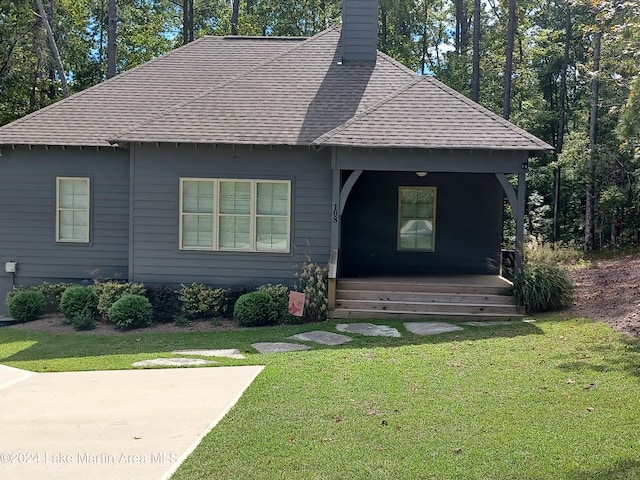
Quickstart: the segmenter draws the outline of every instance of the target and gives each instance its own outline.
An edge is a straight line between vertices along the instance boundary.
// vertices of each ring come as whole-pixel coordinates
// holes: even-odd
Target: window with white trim
[[[436,187],[399,187],[398,251],[435,251]]]
[[[90,182],[89,178],[83,177],[56,177],[56,242],[89,243],[89,218],[90,196]]]
[[[270,180],[180,178],[180,250],[212,250],[266,252],[290,252],[290,181]]]

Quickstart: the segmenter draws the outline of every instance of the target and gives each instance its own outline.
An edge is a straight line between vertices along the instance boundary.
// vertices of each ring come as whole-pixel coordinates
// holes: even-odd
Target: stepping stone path
[[[179,358],[159,358],[157,359],[140,361],[133,363],[134,367],[164,366],[198,366],[214,364],[217,362],[201,359]]]
[[[463,330],[463,328],[449,323],[441,322],[405,322],[404,325],[407,330],[414,334],[422,336],[433,335],[455,331]]]
[[[353,323],[349,324],[340,324],[336,325],[336,330],[347,333],[354,333],[369,336],[400,337],[402,336],[397,329],[384,325],[376,325],[368,323]]]
[[[222,357],[236,359],[245,359],[246,357],[240,353],[239,349],[220,349],[216,350],[206,349],[192,349],[188,350],[177,350],[172,352],[172,354],[177,355],[193,355],[211,357]]]
[[[377,325],[369,323],[336,324],[336,329],[340,332],[357,334],[368,336],[401,337],[401,333],[397,329],[384,325]],[[422,336],[433,335],[463,330],[462,326],[444,322],[405,322],[404,327],[413,334]],[[354,340],[350,336],[324,331],[317,330],[293,335],[287,338],[294,340],[318,343],[324,345],[340,345]],[[136,362],[132,365],[136,367],[163,366],[198,366],[214,364],[217,362],[202,359],[184,358],[161,358]],[[298,343],[278,342],[260,342],[250,345],[261,354],[311,350],[310,346]],[[247,358],[237,349],[189,349],[187,350],[176,350],[171,353],[177,355],[193,355],[211,357],[223,357],[235,359],[243,359]],[[517,322],[507,321],[471,321],[461,324],[476,327],[483,327],[512,324]],[[522,322],[534,322],[534,319],[526,319]],[[0,319],[4,319],[1,315]]]
[[[289,338],[294,340],[307,341],[313,342],[325,345],[340,345],[354,340],[348,336],[325,331],[312,331],[298,334],[288,337]]]
[[[470,321],[468,322],[464,322],[465,326],[466,325],[477,327],[490,326],[504,325],[508,325],[516,323],[517,322],[509,321]]]
[[[259,342],[250,345],[260,353],[272,353],[291,352],[295,351],[308,350],[312,348],[306,345],[289,343],[283,342]]]

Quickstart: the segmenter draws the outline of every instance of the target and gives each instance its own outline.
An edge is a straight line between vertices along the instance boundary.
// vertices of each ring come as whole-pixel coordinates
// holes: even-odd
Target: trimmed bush
[[[290,324],[298,324],[303,322],[303,317],[297,317],[289,313],[289,289],[287,286],[280,284],[275,285],[269,284],[258,287],[257,291],[260,292],[267,293],[272,299],[276,305],[277,309],[277,320],[283,323]]]
[[[7,301],[7,306],[9,314],[18,322],[25,322],[34,320],[40,317],[44,311],[45,299],[43,294],[34,290],[28,289],[30,290],[21,290],[10,296]]]
[[[111,307],[109,311],[109,318],[118,328],[127,329],[146,327],[152,323],[153,310],[151,304],[147,298],[141,295],[126,294],[115,302]]]
[[[43,294],[45,299],[45,313],[54,313],[60,311],[60,301],[65,290],[69,287],[74,285],[67,283],[48,283],[46,282],[33,288]]]
[[[232,317],[234,312],[235,304],[240,296],[251,292],[255,290],[251,287],[246,285],[237,284],[225,289],[225,294],[223,303],[221,309],[220,313],[222,317]]]
[[[557,311],[572,304],[574,292],[574,286],[567,272],[557,266],[525,262],[521,271],[514,280],[512,291],[519,305],[526,307],[528,313],[535,313],[549,311]]]
[[[154,321],[163,322],[173,322],[180,313],[181,311],[181,305],[177,290],[171,286],[163,285],[151,286],[147,285],[145,295],[149,300],[153,309],[153,317]]]
[[[182,305],[182,315],[188,320],[206,317],[217,317],[221,316],[226,294],[225,290],[211,288],[201,284],[194,283],[190,285],[182,285],[178,293],[180,301]]]
[[[85,286],[71,286],[66,289],[62,295],[60,302],[60,310],[73,326],[77,330],[89,330],[96,328],[96,321],[98,301],[98,295],[91,287]]]
[[[98,311],[102,318],[110,321],[109,313],[112,306],[116,301],[125,295],[129,294],[136,295],[145,295],[146,290],[144,285],[140,283],[123,283],[115,281],[102,281],[94,283],[93,287],[98,295]]]
[[[240,325],[248,327],[270,325],[275,324],[277,317],[277,307],[275,303],[267,293],[261,292],[250,292],[239,297],[234,308],[234,318],[238,321]]]

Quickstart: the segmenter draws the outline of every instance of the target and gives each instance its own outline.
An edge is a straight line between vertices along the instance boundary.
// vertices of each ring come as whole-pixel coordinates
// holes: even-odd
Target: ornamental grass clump
[[[327,320],[328,306],[328,269],[317,264],[307,259],[300,267],[296,275],[298,279],[296,289],[305,294],[304,321],[309,322],[319,322]]]
[[[242,295],[236,302],[234,309],[234,318],[238,321],[241,326],[250,327],[272,325],[276,323],[278,312],[277,306],[269,294],[255,291]]]
[[[127,329],[146,327],[152,323],[153,309],[148,299],[141,295],[126,294],[114,303],[109,310],[109,318],[118,328]]]
[[[521,306],[526,307],[528,313],[535,313],[560,310],[571,305],[574,295],[574,285],[566,271],[559,267],[553,265],[539,264],[527,262],[523,266],[522,271],[515,277],[512,289],[517,302]]]
[[[7,302],[8,313],[18,322],[25,322],[35,320],[41,316],[44,311],[45,303],[45,299],[43,294],[34,290],[21,290],[8,297]]]
[[[66,289],[62,295],[60,302],[60,310],[76,330],[89,330],[96,328],[96,323],[98,300],[98,295],[91,287],[83,286],[71,286]]]

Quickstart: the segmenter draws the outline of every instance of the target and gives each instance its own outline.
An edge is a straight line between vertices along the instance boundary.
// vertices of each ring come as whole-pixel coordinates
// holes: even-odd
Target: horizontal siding
[[[342,39],[344,61],[358,61],[362,60],[375,62],[377,55],[378,25],[378,0],[343,0]]]
[[[330,154],[326,151],[318,152],[304,148],[282,149],[218,148],[208,147],[176,149],[167,147],[136,147],[134,154],[135,189],[133,195],[133,217],[131,278],[137,281],[172,284],[196,282],[221,286],[239,284],[255,285],[270,282],[294,283],[295,265],[301,262],[307,254],[320,263],[327,263],[330,248],[331,194],[331,181]],[[180,177],[269,179],[292,180],[292,252],[287,254],[277,253],[198,251],[179,250],[179,181]]]
[[[18,273],[15,280],[18,285],[32,285],[46,281],[63,280],[76,281],[98,277],[126,277],[128,261],[129,152],[123,151],[88,149],[84,150],[75,149],[69,150],[36,148],[32,150],[20,148],[15,150],[4,149],[0,158],[0,219],[3,225],[3,233],[0,237],[0,265],[9,260],[18,261]],[[81,176],[91,178],[90,244],[55,243],[55,204],[56,176]]]

